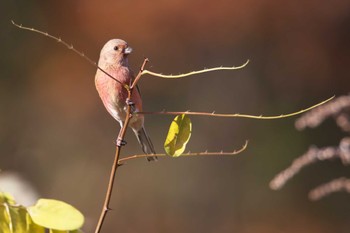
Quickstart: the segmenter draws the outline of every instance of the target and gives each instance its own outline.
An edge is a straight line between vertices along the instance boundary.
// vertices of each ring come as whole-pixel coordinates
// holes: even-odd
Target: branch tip
[[[187,153],[183,153],[181,156],[181,157],[192,156],[216,156],[214,155],[221,156],[229,156],[236,155],[242,152],[247,148],[248,144],[248,140],[246,140],[244,144],[239,150],[235,150],[232,152],[224,152],[223,150],[216,152],[208,152],[208,150],[206,150],[203,152],[194,152],[188,151]],[[122,163],[129,160],[141,158],[145,158],[154,156],[161,157],[168,157],[173,158],[164,153],[162,154],[152,154],[150,155],[146,154],[142,154],[134,155],[119,159],[118,162],[118,164]]]
[[[143,70],[142,72],[142,76],[144,74],[148,74],[152,76],[163,78],[167,78],[172,79],[181,78],[194,75],[210,72],[214,71],[225,70],[235,70],[243,68],[248,64],[249,60],[247,60],[244,64],[239,66],[225,67],[223,66],[211,68],[205,68],[202,70],[194,71],[187,73],[175,75],[169,74],[171,75],[165,75],[161,73],[158,73],[147,70]]]
[[[317,107],[318,107],[328,102],[334,98],[334,95],[333,97],[314,105],[310,107],[299,111],[286,114],[283,114],[271,116],[256,115],[240,114],[225,114],[209,112],[193,112],[189,111],[181,112],[168,112],[164,111],[158,112],[138,112],[138,114],[142,114],[157,115],[155,114],[162,115],[179,115],[183,114],[190,115],[203,116],[218,117],[239,118],[259,119],[260,120],[272,120],[286,118],[294,116],[299,115]]]
[[[75,49],[72,44],[69,44],[63,40],[59,37],[54,36],[49,34],[48,32],[44,32],[36,29],[23,26],[16,23],[12,20],[10,21],[17,27],[23,30],[27,30],[32,31],[34,32],[50,38],[60,43],[66,47],[67,49],[71,50],[75,53],[81,56],[87,61],[105,74],[112,79],[121,84],[122,84],[121,82],[109,74],[104,70],[98,66],[96,62],[93,61],[87,56],[81,52]]]

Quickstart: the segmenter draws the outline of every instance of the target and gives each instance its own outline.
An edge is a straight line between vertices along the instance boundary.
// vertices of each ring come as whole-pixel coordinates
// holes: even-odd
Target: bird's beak
[[[131,53],[132,52],[132,48],[130,47],[128,47],[124,49],[124,54],[126,54],[126,55]]]

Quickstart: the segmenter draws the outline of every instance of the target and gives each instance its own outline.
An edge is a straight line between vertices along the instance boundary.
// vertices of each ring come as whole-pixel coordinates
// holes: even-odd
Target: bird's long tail
[[[143,126],[140,130],[136,131],[134,131],[140,144],[142,149],[145,154],[156,154],[155,150],[154,149],[153,145],[149,137],[146,132],[144,127]],[[147,160],[150,161],[156,161],[157,159],[157,157],[155,156],[150,156],[152,157],[147,157]]]

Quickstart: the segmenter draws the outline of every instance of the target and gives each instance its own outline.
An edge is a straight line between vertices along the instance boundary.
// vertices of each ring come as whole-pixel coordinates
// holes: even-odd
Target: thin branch
[[[109,205],[110,202],[113,189],[115,177],[117,170],[119,166],[118,164],[121,148],[122,147],[117,145],[115,154],[115,158],[112,167],[109,180],[108,187],[104,203],[97,226],[96,225],[95,233],[99,233],[102,227],[105,218],[108,211],[110,210]],[[127,109],[126,110],[128,118],[127,116],[125,122],[125,123],[121,129],[118,138],[118,140],[123,140],[128,126],[131,115],[130,113],[131,109],[130,105],[127,105]],[[130,91],[127,92],[130,93]]]
[[[179,115],[183,114],[190,115],[204,116],[213,117],[218,117],[239,118],[246,118],[264,120],[270,120],[277,119],[286,118],[304,113],[310,110],[320,106],[326,103],[334,98],[334,96],[330,98],[317,104],[305,109],[295,112],[287,114],[283,114],[275,116],[265,116],[261,115],[259,116],[243,114],[223,114],[212,112],[193,112],[189,111],[183,112],[169,112],[165,111],[157,112],[137,112],[137,114],[158,115]]]
[[[340,114],[335,117],[335,119],[336,123],[341,130],[345,132],[350,132],[350,117],[349,113],[341,112],[343,113],[338,113]]]
[[[350,137],[345,137],[340,141],[339,145],[338,150],[339,148],[339,156],[344,166],[345,165],[349,165],[350,163]]]
[[[92,60],[82,52],[78,51],[80,50],[75,49],[73,45],[68,43],[64,41],[59,37],[54,36],[49,34],[49,33],[41,31],[36,29],[23,26],[20,24],[15,23],[13,20],[11,20],[12,24],[17,27],[21,29],[31,31],[45,36],[57,41],[57,42],[62,44],[70,50],[71,50],[82,57],[92,65],[94,66],[105,74],[112,79],[117,82],[124,86],[124,88],[128,89],[128,86],[123,84],[118,80],[114,77],[98,66],[97,63]]]
[[[247,148],[248,144],[248,140],[246,140],[244,145],[239,150],[235,150],[232,152],[222,152],[224,151],[216,152],[192,152],[193,153],[190,152],[182,154],[180,157],[186,156],[229,156],[236,155],[242,152]],[[131,160],[141,158],[146,158],[151,156],[166,157],[173,158],[166,154],[154,154],[150,155],[144,154],[140,154],[138,155],[134,155],[119,159],[118,164],[120,165],[129,160]]]
[[[54,40],[62,44],[70,50],[71,50],[82,57],[86,60],[92,65],[114,80],[115,81],[121,84],[126,89],[130,88],[129,87],[128,85],[123,84],[118,80],[114,77],[98,66],[97,63],[92,60],[82,52],[74,48],[73,44],[69,44],[61,39],[60,37],[53,36],[46,32],[41,31],[37,29],[24,26],[21,25],[16,23],[12,20],[11,19],[12,24],[17,27],[21,29],[30,31],[41,34]],[[215,71],[222,70],[235,70],[240,69],[246,66],[249,62],[249,60],[247,60],[243,65],[236,67],[217,67],[208,69],[204,69],[199,71],[195,71],[183,74],[175,75],[165,75],[154,72],[147,70],[141,69],[141,71],[137,80],[141,78],[142,75],[147,74],[158,77],[167,78],[173,78],[171,79],[181,78],[198,74]],[[136,85],[137,81],[135,84]]]
[[[350,137],[344,137],[340,142],[338,146],[332,147],[317,148],[316,146],[311,146],[307,152],[301,156],[295,159],[290,166],[278,174],[273,179],[270,183],[270,188],[274,190],[280,189],[293,177],[302,169],[307,166],[316,162],[319,161],[334,159],[338,158],[342,160],[343,165],[350,165]]]
[[[307,166],[320,160],[328,160],[336,158],[338,158],[340,153],[338,147],[328,147],[322,148],[320,149],[314,146],[311,146],[307,152],[301,156],[295,159],[290,166],[278,174],[273,179],[270,183],[270,188],[274,190],[277,190],[282,188],[286,183],[288,181],[293,177],[303,168]]]
[[[176,75],[166,75],[154,72],[148,70],[144,70],[142,71],[142,75],[147,74],[157,77],[171,79],[183,78],[184,77],[195,75],[209,72],[223,70],[237,70],[245,67],[249,62],[249,60],[247,60],[244,64],[236,67],[235,66],[231,67],[218,67],[200,70],[198,71],[194,71],[187,73]]]
[[[109,180],[108,187],[103,207],[100,216],[98,223],[95,230],[95,233],[99,233],[101,229],[108,210],[110,210],[109,205],[111,198],[116,173],[119,166],[119,164],[118,163],[121,149],[121,145],[117,145],[115,154],[115,158],[113,164]],[[124,140],[125,134],[131,118],[132,118],[131,109],[131,105],[128,104],[126,108],[126,118],[124,124],[119,133],[118,138],[120,141]],[[131,99],[133,88],[127,88],[126,87],[128,94],[128,99]],[[138,75],[139,76],[141,76],[141,72],[149,59],[146,58],[142,66]],[[131,85],[131,87],[135,86],[138,79],[135,79]]]
[[[335,179],[329,182],[319,186],[309,192],[309,196],[308,194],[310,200],[315,201],[319,200],[324,197],[336,192],[345,191],[348,193],[350,193],[350,179],[344,178],[346,177],[340,177],[342,178]]]
[[[132,85],[129,87],[132,89],[136,86],[142,75],[142,71],[143,72],[146,65],[149,60],[148,58],[145,58],[138,74],[134,80],[133,81]]]
[[[119,164],[118,164],[121,148],[122,147],[117,145],[116,149],[115,156],[110,175],[109,179],[108,188],[106,193],[105,200],[103,206],[98,223],[95,230],[95,233],[99,233],[102,227],[105,218],[107,213],[110,209],[109,204],[110,202],[113,189],[115,177]],[[123,140],[124,137],[128,126],[131,114],[130,113],[131,110],[129,104],[127,107],[127,116],[129,116],[130,117],[126,117],[125,123],[121,129],[118,138],[118,140]]]
[[[350,108],[350,95],[346,95],[348,96],[341,96],[328,103],[321,107],[313,110],[302,116],[298,119],[297,119],[295,123],[295,127],[299,130],[302,130],[307,127],[314,128],[321,124],[325,119],[331,116],[335,116],[339,114],[339,113],[347,108]],[[345,131],[350,129],[346,128]]]
[[[121,82],[101,68],[97,65],[97,63],[92,60],[82,52],[81,52],[74,48],[73,44],[69,44],[64,41],[59,37],[54,36],[49,34],[49,33],[38,30],[34,28],[27,27],[20,24],[15,23],[13,20],[11,20],[12,24],[17,27],[21,29],[30,31],[43,35],[52,39],[62,44],[70,50],[71,50],[82,57],[86,60],[92,65],[114,80],[115,81],[121,84],[125,89],[129,89],[129,86],[121,83]],[[240,69],[246,66],[249,62],[249,60],[247,60],[243,65],[236,67],[217,67],[208,69],[204,69],[199,71],[195,71],[183,74],[175,75],[165,75],[154,72],[147,70],[141,69],[141,71],[138,78],[139,79],[142,75],[147,74],[158,77],[167,78],[173,78],[171,79],[181,78],[198,74],[215,71],[222,70],[235,70]],[[137,81],[135,84],[136,85]]]

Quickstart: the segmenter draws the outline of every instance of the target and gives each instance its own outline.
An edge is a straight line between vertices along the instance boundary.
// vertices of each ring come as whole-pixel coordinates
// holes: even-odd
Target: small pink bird
[[[98,66],[122,83],[117,82],[98,69],[95,78],[95,85],[101,99],[105,107],[115,120],[117,120],[122,128],[126,117],[126,109],[127,103],[126,103],[128,95],[127,90],[120,83],[130,85],[135,76],[128,66],[128,55],[132,52],[132,48],[128,46],[127,42],[120,39],[112,39],[107,42],[101,50]],[[142,149],[145,154],[156,154],[152,143],[144,128],[144,116],[140,115],[134,114],[129,123],[129,127],[133,130],[140,144]],[[138,88],[135,88],[132,93],[131,100],[134,112],[142,111],[142,100]],[[158,158],[154,156],[152,157],[147,157],[148,161],[155,160]]]

